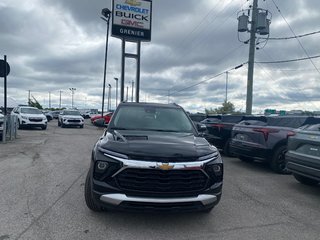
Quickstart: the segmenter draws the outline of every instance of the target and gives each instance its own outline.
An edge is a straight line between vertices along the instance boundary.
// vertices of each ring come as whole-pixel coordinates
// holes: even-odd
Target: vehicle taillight
[[[260,128],[254,128],[253,131],[258,132],[259,132],[263,133],[265,141],[269,140],[268,139],[269,134],[272,133],[276,133],[280,131],[276,129]]]
[[[295,132],[291,131],[290,130],[287,134],[287,138],[291,136],[295,136],[297,134]]]
[[[213,124],[210,126],[218,128],[219,132],[224,126],[224,124]]]

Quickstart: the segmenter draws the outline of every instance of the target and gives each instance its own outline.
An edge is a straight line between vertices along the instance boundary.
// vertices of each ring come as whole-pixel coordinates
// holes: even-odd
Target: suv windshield
[[[141,130],[146,130],[170,132],[187,132],[189,133],[193,132],[193,126],[189,119],[183,110],[178,108],[169,108],[149,106],[122,106],[118,111],[111,125],[111,129]]]
[[[21,108],[21,113],[34,114],[41,114],[43,113],[39,110],[34,108]]]
[[[76,116],[80,115],[80,112],[79,111],[63,111],[63,115],[78,115]]]

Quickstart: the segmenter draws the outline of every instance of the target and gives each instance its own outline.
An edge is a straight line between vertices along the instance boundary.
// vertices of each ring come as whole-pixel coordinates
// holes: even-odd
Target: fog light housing
[[[101,171],[105,171],[108,167],[110,165],[106,162],[99,161],[97,164],[97,170]]]

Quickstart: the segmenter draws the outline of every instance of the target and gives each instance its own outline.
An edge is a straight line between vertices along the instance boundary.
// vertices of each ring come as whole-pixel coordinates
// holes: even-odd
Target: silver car
[[[295,131],[295,135],[289,137],[288,142],[288,152],[286,153],[287,169],[292,172],[294,177],[300,182],[307,185],[316,185],[320,183],[320,124],[316,124],[312,125],[308,125]]]

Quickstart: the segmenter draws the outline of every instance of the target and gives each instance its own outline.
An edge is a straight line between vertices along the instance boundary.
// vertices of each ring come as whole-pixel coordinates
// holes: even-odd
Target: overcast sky
[[[79,108],[101,108],[106,29],[106,23],[100,18],[101,8],[111,8],[111,0],[1,0],[0,5],[0,56],[6,55],[11,68],[8,78],[8,96],[18,103],[27,103],[28,91],[46,108],[49,103],[49,92],[51,92],[51,107],[59,107],[59,94],[62,90],[62,107],[71,107],[71,87],[76,89],[74,96],[74,105]],[[226,96],[226,74],[217,75],[248,61],[248,45],[238,41],[249,39],[249,33],[243,33],[238,36],[237,29],[237,15],[239,11],[247,9],[253,1],[241,0],[153,0],[152,36],[151,42],[142,42],[141,57],[141,84],[140,101],[167,103],[170,91],[170,102],[175,102],[192,112],[203,112],[205,108],[215,108],[221,106]],[[309,60],[274,64],[256,63],[254,71],[253,112],[257,114],[267,108],[283,109],[320,110],[320,59],[316,58]],[[270,38],[289,37],[315,32],[320,31],[320,0],[293,0],[287,1],[273,0],[259,1],[259,7],[269,10],[272,15],[270,30]],[[255,61],[259,62],[297,59],[320,54],[319,44],[320,34],[314,34],[297,39],[279,40],[269,40],[258,45]],[[235,104],[237,110],[245,111],[247,72],[247,64],[228,73],[228,100]],[[121,65],[121,40],[110,36],[108,57],[107,80],[112,86],[112,103],[113,109],[115,104],[115,77],[120,79]],[[129,100],[131,100],[131,81],[135,81],[135,61],[128,59],[126,63],[125,93],[129,85]],[[135,45],[128,44],[127,52],[135,52]],[[1,80],[0,96],[3,92],[3,81]],[[202,81],[204,83],[188,88]]]

